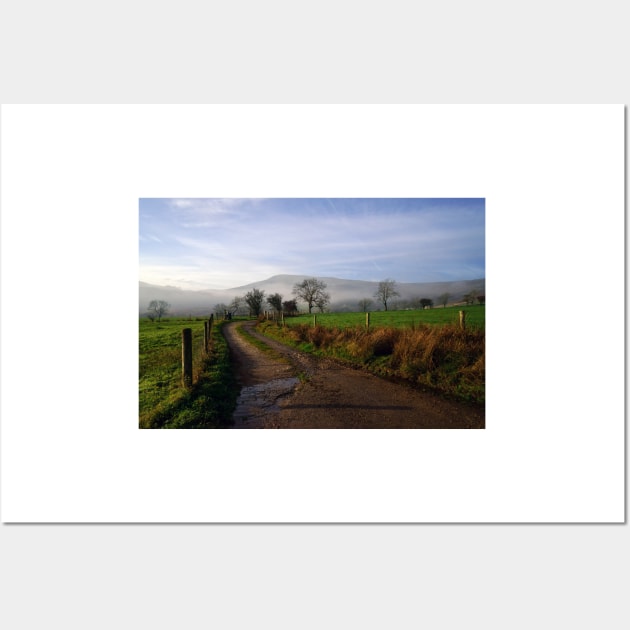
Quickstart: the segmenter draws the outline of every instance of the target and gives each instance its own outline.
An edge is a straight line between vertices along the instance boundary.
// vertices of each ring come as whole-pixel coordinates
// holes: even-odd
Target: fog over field
[[[314,277],[326,282],[332,309],[357,310],[359,299],[372,299],[379,281],[390,279],[397,281],[401,300],[427,298],[435,300],[440,293],[449,292],[455,302],[472,289],[484,293],[485,263],[485,198],[276,198],[258,199],[176,198],[141,198],[139,202],[139,256],[140,310],[146,309],[150,301],[164,299],[172,305],[172,313],[205,313],[217,303],[228,303],[255,287],[267,294],[280,293],[286,301],[291,299],[294,283]]]
[[[313,276],[280,274],[261,281],[229,289],[197,291],[184,290],[176,287],[162,286],[139,282],[139,306],[140,314],[145,313],[151,300],[164,300],[171,304],[170,314],[202,316],[212,312],[216,304],[222,303],[228,305],[236,296],[243,296],[254,288],[264,291],[266,296],[279,292],[285,300],[293,299],[292,291],[294,284]],[[474,290],[481,295],[485,294],[485,279],[475,279],[447,282],[423,283],[395,283],[400,297],[392,299],[390,308],[395,308],[397,302],[419,298],[433,299],[437,307],[437,297],[446,292],[450,293],[449,304],[454,304],[462,301],[464,295]],[[317,277],[325,282],[331,297],[330,310],[343,310],[354,311],[361,310],[358,305],[359,300],[366,299],[375,300],[369,310],[376,310],[383,307],[373,297],[379,282],[352,280],[329,277]],[[297,303],[301,310],[306,310],[304,304]]]

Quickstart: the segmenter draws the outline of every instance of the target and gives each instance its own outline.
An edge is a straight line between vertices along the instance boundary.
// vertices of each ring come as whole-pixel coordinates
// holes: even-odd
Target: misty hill
[[[170,315],[202,315],[210,313],[215,303],[226,301],[221,291],[198,291],[184,290],[176,287],[156,285],[139,281],[139,310],[141,314],[146,312],[149,304],[153,300],[162,300],[168,302],[171,306]]]
[[[309,276],[283,274],[274,276],[262,281],[229,289],[194,291],[180,289],[175,287],[155,285],[143,282],[139,282],[139,312],[145,314],[150,300],[164,300],[171,304],[170,314],[202,316],[212,312],[216,304],[223,303],[227,305],[237,296],[243,296],[254,288],[264,291],[267,296],[279,292],[285,300],[293,299],[292,290],[294,285]],[[437,297],[446,292],[450,293],[449,304],[455,304],[462,301],[464,295],[474,290],[481,294],[485,294],[485,279],[444,282],[418,283],[407,283],[397,282],[396,287],[401,296],[390,301],[391,308],[395,308],[397,302],[419,298],[433,299],[437,306]],[[331,310],[346,311],[358,311],[358,301],[365,298],[372,299],[379,282],[341,279],[330,277],[317,277],[327,284],[326,291],[331,295]],[[371,308],[376,311],[380,305],[375,302]],[[304,305],[298,302],[301,309],[305,310]]]

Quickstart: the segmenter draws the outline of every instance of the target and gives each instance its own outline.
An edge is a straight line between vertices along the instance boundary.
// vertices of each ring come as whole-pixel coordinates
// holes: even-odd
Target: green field
[[[317,326],[313,327],[313,314],[286,318],[284,329],[268,321],[264,327],[266,334],[310,352],[334,356],[369,369],[379,374],[399,376],[416,384],[426,385],[467,400],[484,401],[485,306],[469,306],[407,311],[381,311],[370,313],[370,332],[365,330],[366,313],[334,313],[316,314]],[[222,322],[214,322],[210,353],[203,351],[204,320],[166,318],[159,322],[141,318],[139,325],[139,428],[221,428],[229,425],[238,393],[238,388],[231,365],[228,347],[221,331]],[[182,387],[181,338],[183,328],[191,328],[193,339],[193,387],[189,389]],[[466,312],[466,331],[459,331],[459,309]]]
[[[459,311],[463,310],[466,314],[466,326],[485,329],[485,305],[472,305],[464,307],[458,307],[434,308],[421,310],[380,311],[370,312],[370,327],[407,327],[419,324],[441,325],[448,324],[459,324]],[[312,324],[315,315],[317,324],[322,326],[344,328],[356,326],[364,326],[366,321],[366,313],[315,313],[286,318],[285,322],[287,326],[302,324]]]
[[[213,325],[211,350],[207,356],[203,351],[204,333],[204,320],[196,320],[169,318],[156,323],[144,318],[139,321],[139,423],[141,428],[217,428],[229,421],[236,400],[237,390],[230,364],[227,345],[220,331],[221,323]],[[191,328],[193,340],[193,388],[187,389],[182,386],[181,347],[182,328]]]
[[[285,318],[285,327],[276,322],[262,321],[257,328],[264,334],[308,352],[323,356],[330,356],[380,375],[404,380],[416,386],[427,388],[468,402],[481,403],[485,402],[485,306],[475,305],[467,307],[453,307],[403,311],[382,311],[370,313],[370,327],[366,329],[366,313],[330,313],[305,315]],[[459,310],[466,312],[466,325],[463,330],[459,324]]]

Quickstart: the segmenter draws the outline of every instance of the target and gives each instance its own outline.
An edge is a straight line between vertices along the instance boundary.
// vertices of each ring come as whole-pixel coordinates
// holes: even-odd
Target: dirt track
[[[234,416],[234,428],[328,428],[357,429],[409,428],[456,429],[485,428],[485,412],[483,406],[458,403],[396,383],[392,383],[363,371],[342,366],[332,360],[313,357],[256,333],[253,322],[232,322],[223,329],[230,348],[242,389]],[[274,350],[273,356],[261,351],[245,340],[235,329],[242,325],[253,335]]]

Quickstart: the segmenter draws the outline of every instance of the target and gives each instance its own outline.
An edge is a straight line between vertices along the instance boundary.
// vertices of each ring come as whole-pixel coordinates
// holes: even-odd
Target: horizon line
[[[376,283],[388,280],[392,280],[397,284],[401,285],[418,284],[440,284],[460,282],[471,282],[485,280],[485,276],[473,278],[461,278],[454,280],[407,281],[399,281],[394,278],[384,278],[377,280],[369,280],[345,278],[336,276],[327,276],[308,274],[275,274],[266,278],[241,285],[224,288],[216,288],[208,287],[200,289],[192,289],[170,284],[157,284],[139,279],[138,282],[152,286],[164,288],[169,288],[184,291],[196,292],[217,291],[230,291],[250,287],[258,283],[264,283],[274,279],[285,276],[299,278],[310,278],[338,280],[349,282],[357,282]]]

